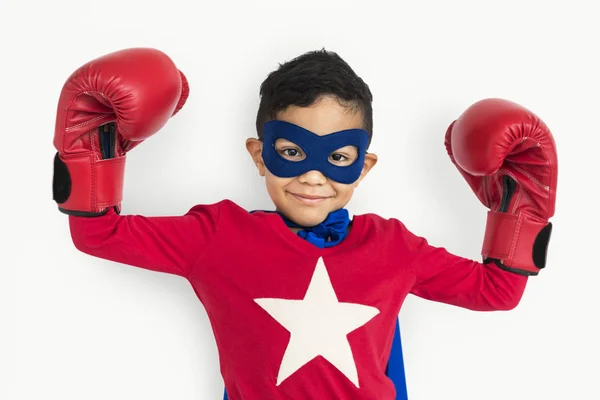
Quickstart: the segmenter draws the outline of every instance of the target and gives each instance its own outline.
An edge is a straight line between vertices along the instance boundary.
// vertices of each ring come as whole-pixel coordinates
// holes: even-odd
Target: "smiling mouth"
[[[303,204],[308,205],[313,205],[321,203],[329,198],[330,197],[322,196],[303,195],[299,194],[291,193],[289,194],[295,199]]]

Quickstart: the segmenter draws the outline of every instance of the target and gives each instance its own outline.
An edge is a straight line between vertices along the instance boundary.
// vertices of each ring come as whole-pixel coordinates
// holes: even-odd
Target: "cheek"
[[[279,197],[283,195],[283,192],[288,184],[290,183],[293,178],[280,178],[274,175],[267,170],[265,177],[266,184],[267,190],[272,197]]]
[[[337,183],[332,185],[333,189],[336,191],[337,195],[336,197],[341,201],[347,201],[352,197],[355,187],[351,184],[348,185],[342,184]]]

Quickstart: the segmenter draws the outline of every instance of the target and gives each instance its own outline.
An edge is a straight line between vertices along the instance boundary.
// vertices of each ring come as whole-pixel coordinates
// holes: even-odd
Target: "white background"
[[[58,212],[51,196],[54,120],[58,96],[64,80],[77,66],[108,52],[134,46],[156,47],[168,53],[188,77],[192,93],[184,110],[159,133],[127,156],[124,214],[179,215],[194,205],[229,198],[250,209],[271,207],[267,193],[244,148],[244,139],[253,135],[259,84],[278,64],[309,50],[324,48],[338,52],[370,86],[374,94],[374,136],[372,149],[381,159],[348,206],[353,214],[372,212],[403,220],[413,231],[455,253],[478,260],[487,213],[450,162],[442,145],[446,126],[473,102],[486,97],[504,97],[530,108],[546,122],[554,133],[559,155],[558,197],[547,267],[539,276],[531,279],[521,304],[511,312],[479,313],[409,297],[400,315],[410,400],[451,399],[599,399],[598,290],[600,283],[598,196],[599,102],[598,15],[591,7],[594,2],[506,1],[265,1],[3,1],[0,5],[2,152],[1,292],[0,399],[122,400],[129,399],[219,399],[223,394],[216,349],[205,312],[185,279],[100,260],[79,253],[71,243],[66,216]]]

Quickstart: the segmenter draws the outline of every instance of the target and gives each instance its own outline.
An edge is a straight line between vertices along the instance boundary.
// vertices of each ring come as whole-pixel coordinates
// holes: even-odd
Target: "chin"
[[[330,210],[326,209],[321,210],[317,209],[311,209],[307,210],[295,210],[289,213],[288,217],[298,224],[304,226],[313,226],[317,225],[325,220],[329,214]]]

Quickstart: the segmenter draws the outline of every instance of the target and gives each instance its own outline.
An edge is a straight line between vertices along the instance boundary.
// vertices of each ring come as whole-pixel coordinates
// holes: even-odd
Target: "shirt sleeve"
[[[411,293],[422,298],[477,311],[511,310],[517,306],[521,299],[525,289],[528,277],[503,270],[492,263],[484,264],[473,260],[452,254],[444,248],[430,245],[426,239],[414,234],[401,224],[401,230],[404,240],[405,250],[410,254],[409,258],[414,269],[415,279]]]
[[[196,205],[183,216],[151,217],[136,215],[119,215],[111,209],[107,214],[99,217],[89,217],[69,216],[71,236],[75,247],[82,252],[100,258],[150,270],[187,277],[191,269],[209,245],[217,229],[220,215],[221,203],[211,205]]]

